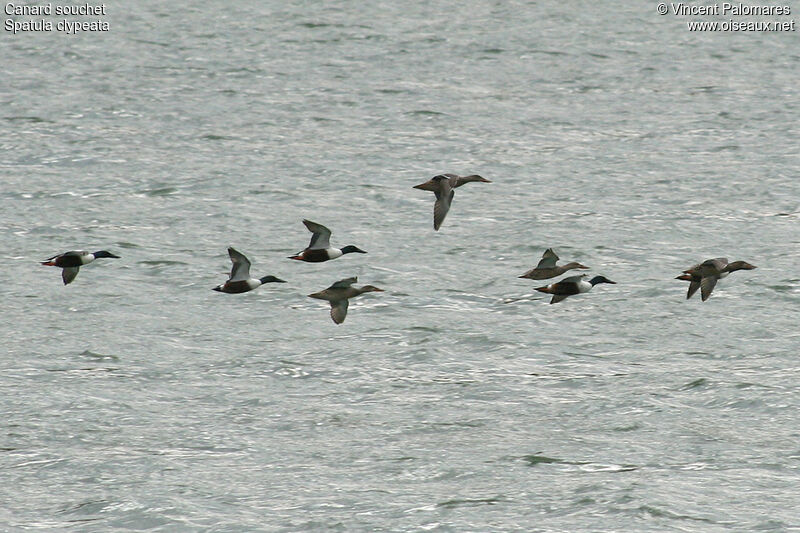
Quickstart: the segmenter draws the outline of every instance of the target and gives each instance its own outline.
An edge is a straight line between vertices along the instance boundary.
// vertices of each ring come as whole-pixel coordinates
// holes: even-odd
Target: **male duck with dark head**
[[[596,276],[588,281],[585,280],[586,274],[574,276],[565,278],[560,281],[544,287],[536,288],[537,291],[554,295],[549,304],[557,303],[570,296],[588,292],[596,285],[602,283],[615,284],[617,283],[602,276]]]
[[[328,288],[322,291],[308,295],[308,297],[330,301],[331,310],[330,313],[332,319],[337,325],[342,323],[346,317],[349,303],[349,299],[360,295],[367,292],[382,292],[384,290],[371,285],[366,285],[362,287],[352,287],[352,284],[357,282],[357,277],[350,277],[336,282]]]
[[[718,280],[737,270],[751,270],[758,267],[744,261],[740,261],[728,262],[727,258],[717,258],[706,260],[683,271],[683,274],[675,278],[680,280],[689,281],[690,283],[687,293],[687,299],[694,295],[699,288],[701,291],[701,297],[702,301],[706,301],[710,296]]]
[[[305,249],[297,254],[288,258],[308,262],[322,262],[337,258],[349,253],[368,253],[352,245],[346,246],[340,249],[332,247],[330,244],[331,231],[326,227],[308,220],[304,219],[304,224],[312,234],[309,246]]]
[[[556,277],[571,269],[587,269],[590,268],[576,262],[570,262],[561,266],[555,266],[559,258],[551,247],[544,252],[544,254],[536,267],[524,273],[519,278],[533,279],[538,280]]]
[[[212,290],[232,294],[244,293],[252,290],[266,283],[276,282],[279,283],[285,283],[285,281],[274,276],[270,275],[259,278],[250,278],[250,269],[251,263],[245,255],[239,252],[232,247],[228,247],[228,251],[232,264],[232,269],[229,278],[225,283],[213,288]]]
[[[492,182],[478,175],[459,176],[455,174],[448,173],[435,176],[426,182],[412,187],[423,190],[435,192],[436,200],[434,206],[434,229],[438,231],[450,208],[454,195],[454,189],[470,182],[479,182],[490,183]]]
[[[48,266],[54,266],[62,268],[62,278],[64,285],[71,283],[77,275],[81,266],[88,264],[99,258],[118,258],[120,257],[104,250],[92,253],[85,251],[69,251],[49,258],[40,264]]]

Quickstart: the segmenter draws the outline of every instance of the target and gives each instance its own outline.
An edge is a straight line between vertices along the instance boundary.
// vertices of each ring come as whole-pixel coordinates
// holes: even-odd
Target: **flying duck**
[[[232,268],[229,278],[226,282],[215,287],[211,290],[227,293],[236,294],[250,291],[263,284],[273,282],[285,283],[285,281],[274,276],[270,275],[258,279],[250,277],[250,269],[251,263],[245,255],[239,252],[232,247],[228,247],[228,251],[232,264]]]
[[[684,270],[682,275],[675,278],[691,282],[687,292],[687,300],[700,288],[702,301],[706,301],[710,296],[718,280],[726,276],[731,272],[738,270],[751,270],[757,267],[744,261],[736,261],[729,263],[727,258],[717,258],[713,259],[709,259]]]
[[[348,300],[367,292],[384,292],[384,290],[371,285],[366,285],[362,287],[350,287],[353,283],[357,282],[357,277],[350,277],[336,282],[326,289],[316,293],[309,294],[308,297],[329,301],[331,306],[330,314],[332,319],[336,324],[340,324],[345,320],[348,308]]]
[[[454,189],[470,182],[479,182],[490,183],[492,182],[478,175],[459,176],[455,174],[448,173],[435,176],[426,182],[415,186],[413,188],[434,192],[436,196],[436,200],[434,206],[434,229],[438,231],[450,208],[454,195]]]
[[[558,303],[569,296],[584,293],[590,291],[592,287],[600,283],[617,284],[603,276],[596,276],[588,281],[584,280],[586,274],[579,275],[565,278],[560,281],[544,287],[536,288],[536,290],[545,293],[553,294],[550,304]]]
[[[536,267],[524,273],[518,278],[523,278],[539,280],[552,278],[560,275],[571,269],[587,269],[590,268],[576,262],[570,262],[561,266],[555,266],[559,258],[551,247],[543,253],[542,258]]]
[[[92,253],[85,251],[70,251],[51,257],[40,263],[43,265],[50,266],[54,266],[62,268],[62,278],[64,285],[71,283],[77,275],[80,267],[100,258],[118,258],[120,257],[107,251],[102,250]]]
[[[352,245],[345,246],[341,249],[331,247],[330,242],[331,231],[326,227],[308,220],[304,218],[303,223],[313,235],[307,248],[293,256],[288,257],[292,259],[309,262],[322,262],[337,258],[348,253],[368,253]]]

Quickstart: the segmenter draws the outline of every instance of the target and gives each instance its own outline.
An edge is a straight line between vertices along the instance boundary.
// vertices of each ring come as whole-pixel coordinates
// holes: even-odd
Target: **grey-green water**
[[[0,242],[2,246],[3,344],[0,354],[0,529],[70,531],[790,531],[800,528],[800,398],[798,352],[799,221],[798,82],[800,51],[797,33],[689,33],[683,18],[657,15],[655,4],[616,6],[591,2],[485,3],[132,2],[108,6],[109,33],[0,35]],[[518,279],[548,247],[618,282],[552,306],[531,291],[542,283]],[[709,301],[685,300],[686,284],[672,278],[698,260],[720,256],[750,261],[760,268],[723,279]],[[441,231],[432,231],[433,194],[410,188],[439,172],[480,173],[494,182],[461,187]],[[354,244],[369,251],[317,265],[286,260],[309,242],[302,217],[330,226],[337,245]],[[333,325],[326,305],[305,295],[349,275],[387,290],[352,301],[346,323]],[[274,274],[288,281],[238,296],[212,292],[229,272],[228,244],[250,256],[254,275]],[[90,264],[65,288],[56,270],[36,263],[58,252],[75,249],[111,250],[123,258]]]

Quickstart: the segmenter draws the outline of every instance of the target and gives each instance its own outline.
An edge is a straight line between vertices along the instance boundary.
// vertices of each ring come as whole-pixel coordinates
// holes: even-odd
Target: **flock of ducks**
[[[757,267],[744,261],[729,262],[726,258],[707,259],[685,270],[676,279],[690,282],[687,294],[687,300],[700,289],[702,301],[706,301],[710,296],[718,280],[737,270],[751,270]],[[438,231],[452,205],[454,189],[470,182],[492,183],[479,175],[460,176],[453,174],[440,174],[413,188],[434,192],[436,199],[433,212],[433,229]],[[331,231],[323,225],[304,219],[303,223],[312,234],[309,245],[289,259],[307,262],[322,262],[338,258],[349,253],[368,253],[353,245],[336,248],[330,245]],[[331,307],[330,316],[337,325],[345,320],[350,299],[368,292],[384,292],[380,288],[370,285],[354,287],[357,277],[350,277],[336,282],[324,290],[307,295],[312,298],[328,301]],[[269,275],[257,279],[250,276],[251,263],[245,255],[229,246],[228,251],[232,265],[229,279],[211,290],[232,294],[248,292],[266,283],[286,283],[282,279]],[[596,284],[617,284],[600,274],[586,281],[586,273],[564,278],[557,282],[534,289],[540,292],[553,295],[549,304],[558,303],[570,296],[589,292]],[[120,258],[108,251],[103,250],[91,253],[84,251],[69,251],[46,259],[42,264],[62,268],[62,278],[64,285],[71,283],[77,275],[81,267],[101,258]],[[543,280],[559,276],[570,270],[590,268],[576,262],[569,262],[561,266],[557,265],[559,256],[551,248],[546,250],[536,267],[518,277],[526,279]]]

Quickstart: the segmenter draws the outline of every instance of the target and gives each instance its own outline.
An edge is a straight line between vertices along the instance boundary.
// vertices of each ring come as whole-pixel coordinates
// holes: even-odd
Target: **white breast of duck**
[[[617,283],[603,276],[595,276],[588,281],[585,279],[585,275],[581,275],[579,280],[575,280],[574,278],[561,281],[572,281],[573,287],[577,290],[577,294],[588,292],[597,284],[602,283],[616,284]]]
[[[79,256],[79,258],[81,265],[85,265],[90,263],[94,261],[96,258],[94,254],[92,253],[87,253],[87,254]]]

